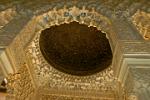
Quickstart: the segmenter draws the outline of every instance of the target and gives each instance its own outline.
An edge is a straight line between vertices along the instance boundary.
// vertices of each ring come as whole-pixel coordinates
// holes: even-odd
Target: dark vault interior
[[[64,24],[57,26],[53,26],[42,31],[41,36],[40,34],[40,39],[39,43],[41,52],[46,60],[51,65],[55,68],[61,71],[69,74],[82,76],[85,75],[89,75],[103,70],[109,66],[111,64],[112,60],[112,54],[109,42],[108,41],[105,34],[98,30],[94,27],[89,27],[86,25],[80,24],[77,22],[72,22],[68,24]]]

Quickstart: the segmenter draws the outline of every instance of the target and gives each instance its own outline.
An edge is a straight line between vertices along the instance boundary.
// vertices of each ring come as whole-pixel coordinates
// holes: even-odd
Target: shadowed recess
[[[57,26],[53,26],[42,31],[40,38],[39,45],[40,43],[40,49],[42,54],[49,64],[53,66],[54,68],[58,70],[69,74],[81,76],[86,75],[90,75],[103,70],[108,67],[111,64],[112,60],[112,54],[110,46],[105,34],[98,30],[94,27],[89,27],[86,25],[80,24],[77,22],[72,22],[68,24],[64,24]]]

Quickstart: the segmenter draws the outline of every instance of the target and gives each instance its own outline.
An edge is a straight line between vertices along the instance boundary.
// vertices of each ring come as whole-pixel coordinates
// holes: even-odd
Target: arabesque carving
[[[8,92],[9,94],[7,98],[9,99],[7,100],[14,98],[14,100],[26,100],[28,97],[28,99],[31,98],[32,94],[33,96],[34,91],[34,87],[32,82],[31,77],[27,68],[27,66],[25,63],[20,69],[18,72],[19,73],[10,74],[7,79],[8,80],[8,84],[7,86]]]

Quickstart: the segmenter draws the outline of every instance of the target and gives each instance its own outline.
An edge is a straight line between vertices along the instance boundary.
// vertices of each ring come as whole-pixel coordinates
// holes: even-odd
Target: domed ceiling
[[[105,34],[98,30],[94,27],[89,27],[86,25],[80,24],[77,22],[72,22],[68,24],[64,24],[57,26],[53,26],[42,31],[41,36],[40,34],[40,39],[39,43],[41,52],[44,57],[50,65],[51,65],[56,69],[63,72],[74,75],[80,75],[78,76],[88,75],[101,71],[108,67],[111,64],[112,60],[112,54],[110,46]]]

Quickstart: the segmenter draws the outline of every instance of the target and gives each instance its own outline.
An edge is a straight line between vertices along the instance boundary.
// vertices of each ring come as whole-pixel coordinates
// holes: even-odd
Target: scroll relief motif
[[[150,40],[150,13],[148,13],[141,11],[138,10],[132,17],[133,24],[135,25],[138,30],[145,40]]]
[[[0,28],[4,27],[6,24],[7,24],[17,15],[16,10],[15,8],[9,8],[5,10],[0,12],[0,19],[1,17],[0,22]]]

